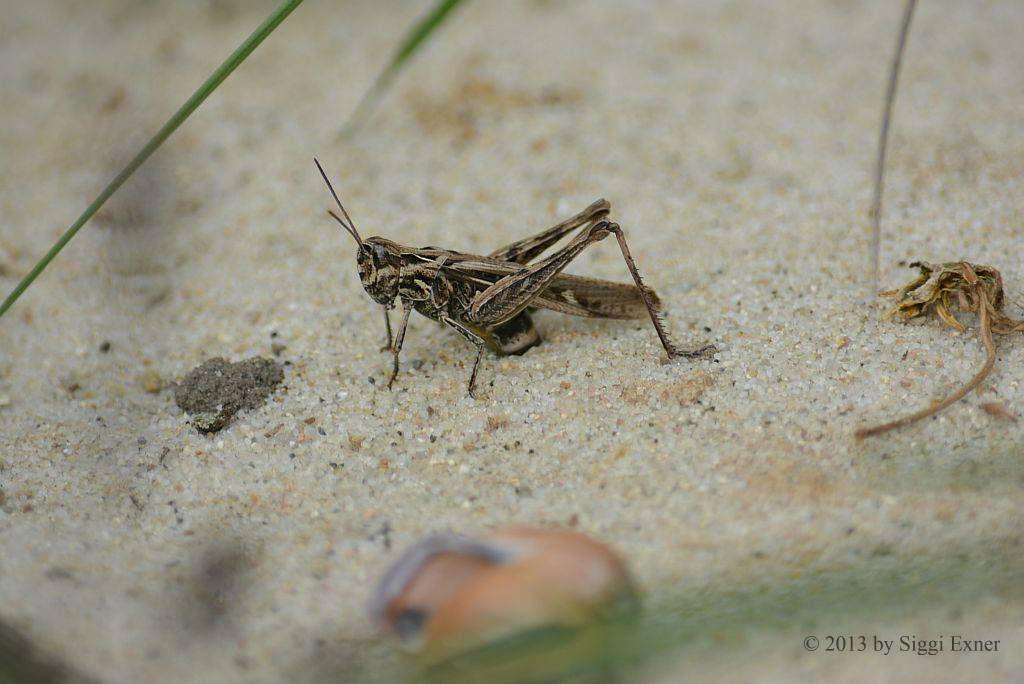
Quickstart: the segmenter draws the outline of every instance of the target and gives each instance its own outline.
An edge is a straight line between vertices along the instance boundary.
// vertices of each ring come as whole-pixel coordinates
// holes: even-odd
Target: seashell
[[[637,607],[636,593],[624,563],[608,547],[580,533],[566,530],[515,528],[503,528],[477,537],[445,532],[431,535],[413,544],[394,563],[381,579],[371,605],[372,614],[382,629],[395,635],[406,650],[435,661],[535,629],[577,629],[603,622],[611,616]]]

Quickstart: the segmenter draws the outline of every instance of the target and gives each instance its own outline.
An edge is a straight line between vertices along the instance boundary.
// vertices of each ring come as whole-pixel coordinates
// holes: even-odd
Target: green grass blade
[[[397,74],[424,43],[443,23],[455,8],[462,4],[465,0],[438,0],[434,8],[415,24],[406,35],[386,66],[363,97],[342,130],[342,136],[347,136],[358,128],[391,84]]]
[[[0,305],[0,318],[5,313],[74,236],[85,223],[91,218],[116,191],[146,160],[253,51],[303,0],[284,0],[278,8],[225,60],[170,118],[118,175],[113,179],[21,281]]]

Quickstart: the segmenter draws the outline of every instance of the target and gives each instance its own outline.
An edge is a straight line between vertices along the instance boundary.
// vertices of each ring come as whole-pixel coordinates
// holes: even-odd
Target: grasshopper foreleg
[[[387,308],[383,308],[384,318],[385,320],[387,340],[385,345],[379,349],[381,351],[390,351],[393,346],[393,338],[389,315]]]
[[[399,371],[399,358],[403,343],[410,315],[413,309],[412,304],[402,300],[403,311],[400,325],[392,347],[393,357],[393,367],[391,375],[386,387],[390,390],[396,378]]]

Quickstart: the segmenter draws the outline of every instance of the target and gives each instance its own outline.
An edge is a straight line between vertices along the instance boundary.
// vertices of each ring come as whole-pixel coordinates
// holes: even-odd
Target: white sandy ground
[[[997,369],[977,392],[936,418],[857,445],[851,431],[939,399],[979,368],[984,357],[975,332],[958,336],[934,320],[910,325],[884,321],[868,295],[866,214],[881,93],[900,9],[896,2],[472,2],[416,62],[354,141],[338,140],[338,128],[423,3],[307,1],[212,98],[61,256],[0,324],[0,617],[79,671],[105,681],[270,681],[297,677],[330,659],[366,677],[392,656],[364,615],[372,584],[400,547],[439,527],[472,530],[505,523],[568,524],[608,542],[625,554],[648,601],[794,583],[837,572],[876,587],[909,580],[901,569],[971,563],[974,584],[938,583],[921,603],[850,619],[863,634],[942,633],[1003,640],[997,655],[878,658],[803,653],[801,638],[833,627],[753,623],[741,641],[705,634],[711,645],[652,665],[649,677],[806,681],[1024,680],[1023,424],[987,414],[985,401],[1024,415],[1024,338],[1000,339]],[[0,21],[0,289],[6,292],[173,108],[267,13],[274,2],[118,2],[5,3]],[[967,259],[1001,268],[1011,297],[1021,300],[1024,217],[1024,5],[1014,0],[966,3],[923,0],[910,38],[891,151],[880,282],[894,286],[913,276],[899,261]],[[352,242],[324,216],[329,198],[311,163],[314,153],[326,164],[360,230],[411,244],[483,251],[547,226],[605,195],[650,285],[660,292],[680,343],[719,345],[715,362],[666,364],[650,325],[537,315],[545,343],[522,358],[485,358],[477,401],[463,393],[473,350],[454,334],[414,318],[395,391],[387,393],[380,312],[358,286]],[[155,380],[173,381],[210,356],[268,355],[274,342],[286,345],[286,389],[212,438],[199,436]],[[572,272],[624,280],[629,278],[612,240],[585,253]]]

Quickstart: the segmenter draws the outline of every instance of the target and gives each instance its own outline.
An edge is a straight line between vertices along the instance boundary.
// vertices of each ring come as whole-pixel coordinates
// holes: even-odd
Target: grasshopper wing
[[[648,312],[639,289],[633,285],[564,274],[559,274],[534,302],[534,306],[572,315],[599,318],[622,319],[637,319],[645,317]],[[650,291],[654,307],[660,307],[660,301],[656,293]]]
[[[634,285],[560,273],[543,292],[531,303],[531,307],[547,309],[570,315],[595,318],[628,319],[642,318],[648,313],[640,292]],[[473,283],[483,289],[505,276],[524,270],[527,266],[474,255],[459,255],[462,259],[446,263],[445,269],[456,277]],[[654,306],[660,307],[660,301],[656,293],[651,291]]]

